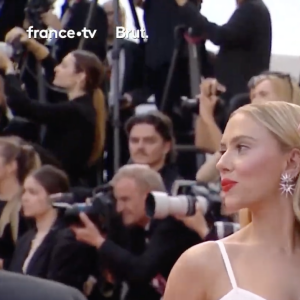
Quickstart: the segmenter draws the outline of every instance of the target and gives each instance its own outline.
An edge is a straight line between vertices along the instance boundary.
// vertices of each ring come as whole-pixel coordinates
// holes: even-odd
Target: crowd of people
[[[158,0],[132,1],[143,9],[148,40],[137,43],[127,40],[120,41],[119,73],[112,67],[114,57],[115,21],[113,0],[97,6],[90,27],[97,29],[97,35],[81,49],[82,39],[48,41],[28,38],[26,27],[31,22],[26,14],[17,14],[12,18],[12,0],[3,1],[0,10],[0,40],[11,46],[18,39],[24,48],[20,56],[11,56],[0,50],[0,298],[4,300],[61,300],[171,300],[298,299],[300,292],[298,283],[300,238],[299,232],[300,212],[300,92],[299,83],[288,74],[269,70],[272,41],[272,28],[270,12],[262,0],[237,0],[237,7],[229,21],[222,26],[210,22],[201,13],[202,0]],[[181,45],[175,67],[171,59],[173,51],[177,49],[173,30],[183,23],[194,38],[199,37],[197,46],[203,78],[199,84],[199,95],[190,95],[189,58],[186,44]],[[63,28],[76,30],[84,26],[91,3],[87,0],[70,1],[65,0],[60,20],[51,10],[40,15],[44,26],[59,30]],[[120,168],[114,171],[115,141],[112,134],[115,126],[119,126]],[[139,114],[134,113],[137,106],[148,101],[150,96],[154,97],[157,109]],[[184,109],[181,100],[183,96],[197,99],[197,109]],[[221,47],[217,56],[205,50],[206,39]],[[194,144],[198,152],[177,151],[177,143]],[[113,119],[111,112],[116,100],[120,100],[120,120]],[[160,110],[169,76],[172,69],[167,95],[168,109]],[[120,89],[118,98],[112,85],[119,75]],[[24,12],[27,1],[18,0],[15,4]],[[121,7],[120,24],[125,24],[126,15]]]

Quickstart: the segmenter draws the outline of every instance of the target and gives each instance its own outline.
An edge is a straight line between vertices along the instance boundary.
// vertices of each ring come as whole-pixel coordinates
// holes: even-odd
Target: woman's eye
[[[237,148],[240,153],[242,151],[248,149],[248,147],[244,145],[238,145]]]

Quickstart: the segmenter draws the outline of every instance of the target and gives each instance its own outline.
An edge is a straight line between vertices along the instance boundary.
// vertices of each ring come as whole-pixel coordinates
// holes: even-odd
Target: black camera
[[[179,185],[173,191],[171,196],[163,192],[153,192],[149,194],[146,200],[146,213],[149,217],[161,219],[171,216],[191,216],[195,214],[198,209],[201,209],[208,223],[210,224],[223,218],[221,211],[221,199],[219,194],[219,190],[214,188],[210,185],[205,183],[195,183],[191,184],[191,182],[182,180],[177,184],[175,180],[174,185]]]
[[[22,43],[21,42],[21,36],[17,36],[11,43],[0,42],[0,52],[2,52],[4,53],[14,61],[14,62],[19,63],[25,50],[25,49]]]
[[[222,123],[224,119],[227,115],[227,107],[225,102],[222,98],[222,93],[217,91],[217,95],[219,98],[215,106],[214,111],[214,118],[217,124],[218,124]],[[200,100],[196,98],[197,99],[190,99],[186,97],[182,97],[181,100],[181,104],[182,112],[185,113],[199,114],[200,102],[199,103]]]
[[[34,29],[39,30],[47,29],[47,26],[43,23],[41,18],[41,14],[48,12],[52,8],[55,1],[56,0],[28,0],[25,10],[26,19],[27,19],[30,25],[34,27]]]
[[[115,211],[114,204],[114,200],[111,186],[107,185],[99,187],[95,192],[92,198],[88,199],[87,203],[74,203],[73,194],[69,193],[56,194],[49,197],[53,201],[51,205],[61,211],[63,219],[67,226],[75,225],[80,226],[82,225],[79,216],[81,212],[85,213],[92,222],[98,227],[100,231],[104,233],[108,232]]]

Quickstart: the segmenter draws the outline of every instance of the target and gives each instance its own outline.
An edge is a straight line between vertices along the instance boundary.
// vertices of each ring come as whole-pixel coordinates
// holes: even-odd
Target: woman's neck
[[[45,214],[35,219],[36,225],[37,230],[39,234],[47,234],[50,230],[54,223],[57,218],[57,211],[53,209],[52,209]]]
[[[300,243],[300,239],[298,225],[295,219],[294,213],[292,205],[292,200],[284,197],[278,199],[273,198],[272,201],[264,201],[262,205],[252,210],[252,222],[247,229],[250,230],[250,235],[255,242],[267,244],[274,249],[276,248],[287,252],[292,253],[294,249],[299,247]],[[287,202],[291,203],[289,206]]]
[[[81,90],[79,90],[75,89],[67,92],[69,101],[71,101],[86,94],[86,92]]]
[[[20,192],[21,188],[21,186],[17,179],[18,178],[11,177],[13,178],[7,178],[0,182],[0,199],[4,201],[10,201],[16,194]]]

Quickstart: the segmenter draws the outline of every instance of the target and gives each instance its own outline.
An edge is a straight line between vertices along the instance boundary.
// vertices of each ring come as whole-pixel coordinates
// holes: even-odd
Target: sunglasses
[[[287,81],[289,85],[291,93],[291,99],[293,98],[294,90],[291,76],[287,73],[272,71],[267,71],[265,72],[264,72],[259,75],[255,76],[250,79],[248,83],[248,87],[250,90],[256,87],[257,84],[263,80],[266,79],[273,77],[275,77]]]

